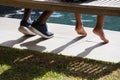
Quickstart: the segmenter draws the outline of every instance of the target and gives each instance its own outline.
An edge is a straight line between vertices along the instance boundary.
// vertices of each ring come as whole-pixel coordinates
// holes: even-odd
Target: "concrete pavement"
[[[74,26],[69,25],[57,24],[52,23],[48,23],[49,31],[53,32],[54,33],[54,37],[50,39],[45,40],[40,37],[41,36],[37,36],[27,37],[25,36],[21,33],[18,30],[20,20],[18,19],[8,18],[0,17],[0,45],[3,46],[13,47],[23,49],[28,49],[47,52],[52,52],[56,54],[61,54],[71,56],[76,56],[86,58],[111,62],[120,63],[120,32],[115,31],[105,30],[104,31],[106,35],[106,37],[111,41],[107,44],[103,44],[101,40],[100,40],[98,36],[94,35],[92,32],[92,28],[85,27],[86,30],[88,34],[87,37],[83,37],[77,34],[76,33],[74,30]]]

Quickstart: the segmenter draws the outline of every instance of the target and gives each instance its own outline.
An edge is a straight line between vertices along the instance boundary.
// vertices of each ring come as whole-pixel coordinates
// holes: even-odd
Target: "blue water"
[[[71,25],[75,25],[75,18],[73,13],[61,12],[54,12],[49,18],[47,21],[49,23],[55,23],[64,24]],[[8,7],[0,6],[0,17],[16,18],[21,19],[22,19],[23,13],[23,9],[19,8]],[[106,18],[104,24],[104,29],[118,31],[120,31],[120,17],[114,16],[106,16]],[[96,15],[83,14],[82,17],[82,19],[84,26],[89,27],[94,27],[96,23]],[[33,10],[31,14],[32,14],[31,17],[32,21],[33,20],[37,19],[42,12],[43,11],[37,10]]]

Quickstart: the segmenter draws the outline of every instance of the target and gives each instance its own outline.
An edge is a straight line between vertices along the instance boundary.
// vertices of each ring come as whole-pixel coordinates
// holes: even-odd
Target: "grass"
[[[97,61],[89,59],[85,59],[77,57],[72,57],[60,55],[48,53],[39,52],[37,51],[16,49],[17,48],[4,47],[0,46],[0,80],[119,80],[120,78],[120,64],[111,63],[99,61]]]

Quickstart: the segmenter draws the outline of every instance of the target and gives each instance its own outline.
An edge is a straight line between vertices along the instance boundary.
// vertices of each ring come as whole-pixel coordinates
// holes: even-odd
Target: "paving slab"
[[[22,49],[28,49],[40,51],[47,52],[52,52],[55,54],[60,54],[70,56],[75,56],[79,57],[88,58],[96,60],[106,61],[109,62],[120,63],[120,32],[116,31],[104,30],[105,33],[107,38],[111,41],[110,42],[106,44],[103,44],[102,40],[100,40],[100,38],[92,33],[92,28],[85,27],[85,29],[88,34],[86,37],[82,37],[82,36],[77,34],[74,29],[74,26],[70,25],[57,24],[53,23],[47,23],[48,25],[49,31],[53,32],[54,33],[54,37],[50,39],[43,39],[39,36],[33,36],[31,37],[25,36],[21,33],[18,30],[19,25],[20,21],[20,19],[16,19],[10,18],[0,17],[0,46],[5,46],[17,48]]]

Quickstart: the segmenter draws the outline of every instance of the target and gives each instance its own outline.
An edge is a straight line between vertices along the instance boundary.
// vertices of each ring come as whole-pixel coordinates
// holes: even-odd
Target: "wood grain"
[[[120,0],[90,0],[86,2],[82,3],[70,3],[62,2],[59,0],[0,0],[0,5],[11,6],[25,8],[29,8],[43,10],[57,11],[70,12],[76,12],[88,14],[104,15],[116,16],[120,16]]]

